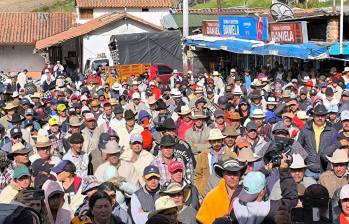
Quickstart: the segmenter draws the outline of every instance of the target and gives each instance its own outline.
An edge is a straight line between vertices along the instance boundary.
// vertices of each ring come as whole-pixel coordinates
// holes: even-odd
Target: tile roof
[[[70,28],[69,30],[62,32],[39,41],[36,44],[36,49],[38,50],[46,48],[63,42],[67,40],[87,34],[95,30],[103,27],[111,23],[127,18],[132,20],[143,24],[153,28],[154,29],[159,31],[163,31],[163,28],[140,18],[127,13],[118,13],[114,12],[99,17],[91,20],[84,24]]]
[[[162,8],[160,7],[169,8],[171,5],[171,0],[76,0],[75,2],[77,7],[82,8],[117,8],[121,7],[136,8]]]
[[[43,39],[55,34],[66,30],[73,26],[76,18],[75,13],[50,13],[28,12],[0,12],[0,45],[34,45],[37,40]]]

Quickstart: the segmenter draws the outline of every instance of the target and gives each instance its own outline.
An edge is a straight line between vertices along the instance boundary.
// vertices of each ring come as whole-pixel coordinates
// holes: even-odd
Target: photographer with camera
[[[270,224],[273,223],[279,223],[280,221],[275,219],[276,217],[280,218],[279,212],[281,207],[284,211],[289,211],[297,205],[297,201],[298,199],[296,185],[289,171],[289,157],[282,153],[282,157],[279,163],[281,164],[276,164],[272,161],[269,162],[264,169],[260,172],[253,171],[246,175],[243,181],[243,189],[237,197],[232,202],[233,208],[230,215],[231,221],[230,223],[249,223],[253,224],[266,223]],[[274,200],[266,199],[266,183],[267,185],[266,176],[271,169],[275,169],[279,172],[282,197],[280,200]],[[288,219],[287,214],[283,218]]]

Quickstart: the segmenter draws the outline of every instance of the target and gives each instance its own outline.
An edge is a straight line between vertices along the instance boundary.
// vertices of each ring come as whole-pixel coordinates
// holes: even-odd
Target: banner
[[[267,17],[245,16],[220,16],[219,18],[220,36],[225,37],[235,37],[241,39],[255,40],[268,41],[268,21]]]
[[[301,21],[299,22],[295,22],[277,23],[273,23],[269,24],[269,35],[270,41],[274,41],[276,43],[283,43],[294,44],[307,43],[308,41],[307,29],[307,25],[305,21]]]
[[[203,35],[210,36],[218,36],[220,35],[219,30],[219,24],[218,20],[206,20],[202,21],[202,31]]]

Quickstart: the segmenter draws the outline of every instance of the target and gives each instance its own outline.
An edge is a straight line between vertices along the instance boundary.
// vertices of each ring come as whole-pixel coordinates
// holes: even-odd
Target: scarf
[[[265,218],[268,214],[270,210],[270,201],[254,202],[250,202],[245,205],[240,204],[239,200],[237,197],[233,202],[233,207],[236,218],[239,224],[257,224],[262,223]]]

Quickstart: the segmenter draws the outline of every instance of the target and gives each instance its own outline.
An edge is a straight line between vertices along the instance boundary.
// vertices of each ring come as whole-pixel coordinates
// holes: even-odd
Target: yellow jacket
[[[197,214],[196,219],[200,222],[198,223],[207,224],[212,224],[215,219],[227,215],[229,208],[230,202],[230,198],[226,189],[225,183],[224,179],[221,179],[218,185],[211,191],[210,191],[204,199],[200,208]]]

